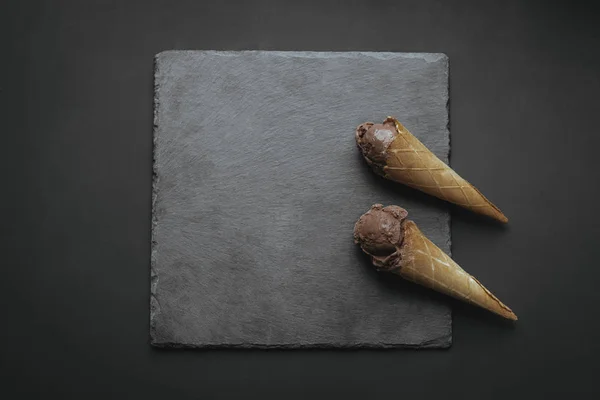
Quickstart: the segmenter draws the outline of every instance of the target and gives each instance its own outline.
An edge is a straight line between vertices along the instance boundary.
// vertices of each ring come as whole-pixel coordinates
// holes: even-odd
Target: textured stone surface
[[[443,54],[168,51],[156,56],[155,130],[152,251],[151,344],[158,346],[209,347],[220,346],[257,347],[445,347],[451,344],[451,314],[444,297],[405,281],[376,273],[351,238],[355,221],[374,203],[396,204],[409,209],[410,216],[441,249],[450,252],[449,214],[443,203],[375,176],[362,160],[354,141],[354,128],[366,120],[380,122],[389,114],[396,116],[445,162],[448,158],[448,60]]]

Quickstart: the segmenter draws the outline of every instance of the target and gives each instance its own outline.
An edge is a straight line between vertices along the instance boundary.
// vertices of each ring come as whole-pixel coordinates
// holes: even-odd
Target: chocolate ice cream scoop
[[[382,167],[385,165],[387,154],[386,152],[388,148],[398,134],[394,122],[387,121],[382,124],[376,124],[369,122],[364,123],[358,126],[355,133],[357,145],[360,149],[363,156],[372,167]]]
[[[369,211],[362,215],[356,223],[354,230],[354,237],[355,243],[360,245],[363,251],[371,256],[375,265],[382,268],[387,268],[392,266],[393,262],[398,256],[397,251],[402,243],[403,237],[403,229],[402,224],[408,214],[406,210],[400,207],[392,205],[385,207],[380,204],[376,204],[371,207]]]

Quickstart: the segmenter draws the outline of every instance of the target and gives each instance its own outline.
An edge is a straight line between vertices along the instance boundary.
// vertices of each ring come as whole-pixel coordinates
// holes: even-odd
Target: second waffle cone
[[[410,281],[458,299],[478,306],[511,320],[517,320],[516,315],[476,279],[465,271],[455,262],[425,236],[413,221],[408,220],[403,223],[404,233],[404,241],[399,250],[400,255],[399,268],[390,271]]]
[[[385,207],[381,204],[373,204],[370,209],[359,218],[355,225],[353,234],[355,243],[360,245],[362,250],[370,256],[374,267],[378,270],[395,274],[407,280],[485,309],[511,320],[517,320],[517,316],[504,304],[476,279],[464,270],[444,252],[424,235],[415,222],[407,219],[408,211],[396,205],[390,205]]]

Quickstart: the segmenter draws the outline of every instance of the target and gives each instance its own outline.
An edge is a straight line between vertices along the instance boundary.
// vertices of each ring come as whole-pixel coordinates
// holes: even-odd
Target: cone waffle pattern
[[[390,145],[387,150],[386,166],[384,168],[385,178],[398,182],[449,202],[453,203],[477,213],[489,216],[503,222],[509,221],[500,210],[480,193],[475,187],[461,177],[427,148],[398,121],[394,118],[388,117],[385,122],[394,122],[398,135]]]
[[[400,248],[400,267],[391,271],[410,281],[453,297],[473,304],[512,320],[518,319],[515,314],[478,281],[464,270],[424,235],[413,221],[407,220],[404,224],[404,240]]]

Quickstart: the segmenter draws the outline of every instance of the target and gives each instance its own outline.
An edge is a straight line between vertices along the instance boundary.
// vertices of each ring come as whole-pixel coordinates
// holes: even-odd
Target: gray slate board
[[[376,273],[351,238],[355,221],[374,203],[395,204],[405,207],[424,232],[445,251],[450,252],[449,214],[445,205],[415,191],[376,177],[362,160],[354,142],[354,127],[365,121],[381,121],[388,115],[396,116],[445,162],[449,156],[448,112],[448,58],[442,54],[369,53],[167,51],[155,56],[155,130],[151,275],[151,343],[156,346],[209,347],[448,347],[451,342],[451,312],[444,297],[395,277]]]

